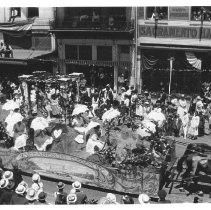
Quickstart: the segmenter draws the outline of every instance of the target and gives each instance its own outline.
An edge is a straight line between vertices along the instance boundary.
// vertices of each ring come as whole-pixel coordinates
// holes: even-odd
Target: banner
[[[0,32],[2,32],[7,34],[11,36],[17,37],[21,37],[27,34],[32,30],[32,27],[34,20],[35,19],[32,19],[28,20],[21,21],[10,23],[6,23],[0,24]]]
[[[194,53],[192,52],[185,52],[186,57],[188,62],[195,68],[199,70],[201,70],[202,65],[202,61],[196,57]]]

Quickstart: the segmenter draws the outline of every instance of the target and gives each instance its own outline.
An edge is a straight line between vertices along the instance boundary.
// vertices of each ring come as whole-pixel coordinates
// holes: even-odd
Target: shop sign
[[[189,20],[189,7],[169,7],[169,20]]]
[[[200,35],[200,27],[178,27],[164,26],[160,26],[158,25],[157,27],[153,26],[143,25],[139,25],[139,37],[154,37],[155,35],[155,28],[156,30],[156,37],[161,38],[175,38],[194,39],[199,39]],[[209,28],[203,28],[201,35],[201,39],[211,39],[211,29]]]

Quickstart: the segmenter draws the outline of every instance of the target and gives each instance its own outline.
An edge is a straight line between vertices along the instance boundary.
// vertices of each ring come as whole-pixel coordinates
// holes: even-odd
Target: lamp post
[[[173,61],[175,61],[175,58],[174,57],[170,57],[168,60],[170,61],[170,72],[169,85],[169,96],[171,93],[171,89],[172,75],[173,65]]]

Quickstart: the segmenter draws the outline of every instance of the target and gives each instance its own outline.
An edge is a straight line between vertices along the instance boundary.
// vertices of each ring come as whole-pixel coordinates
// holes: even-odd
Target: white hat
[[[149,204],[150,199],[148,195],[144,194],[140,194],[138,198],[140,204]]]
[[[4,179],[4,178],[0,180],[0,189],[6,188],[7,187],[9,183],[8,179]]]
[[[67,197],[67,204],[71,204],[76,202],[77,200],[77,195],[73,193],[70,193]]]
[[[13,178],[13,172],[9,171],[5,171],[2,177],[4,179],[12,180]]]
[[[26,199],[30,201],[32,201],[37,200],[37,196],[36,191],[32,188],[30,188],[27,192]]]
[[[81,183],[78,181],[74,181],[76,182],[72,183],[72,187],[76,189],[81,189]]]
[[[114,194],[110,193],[108,193],[106,197],[107,199],[114,203],[116,203],[116,196]]]
[[[26,192],[26,188],[21,184],[19,184],[16,189],[16,191],[15,189],[16,194],[20,194],[21,195],[25,193]]]
[[[79,134],[79,135],[75,137],[74,141],[75,141],[80,144],[83,144],[84,142],[83,135]]]
[[[32,180],[32,181],[36,182],[36,181],[40,182],[40,175],[36,173],[34,175],[33,173]]]
[[[123,87],[121,87],[121,90],[127,90]]]

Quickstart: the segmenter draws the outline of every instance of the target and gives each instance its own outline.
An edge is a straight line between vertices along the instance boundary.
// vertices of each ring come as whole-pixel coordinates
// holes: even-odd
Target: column
[[[137,64],[136,75],[136,79],[137,89],[139,93],[141,92],[142,88],[142,75],[141,60],[141,56],[140,49],[138,49],[137,54]]]
[[[136,75],[136,54],[135,56],[136,52],[135,47],[137,47],[133,44],[132,43],[130,54],[132,66],[131,67],[131,71],[130,86],[134,85],[132,86],[136,86],[136,79],[135,81]]]
[[[114,91],[115,89],[117,92],[118,88],[117,90],[118,86],[118,68],[120,68],[116,65],[114,65]],[[112,61],[116,61],[120,60],[117,58],[119,58],[118,54],[118,50],[116,42],[115,43],[112,48]]]

